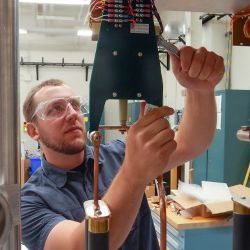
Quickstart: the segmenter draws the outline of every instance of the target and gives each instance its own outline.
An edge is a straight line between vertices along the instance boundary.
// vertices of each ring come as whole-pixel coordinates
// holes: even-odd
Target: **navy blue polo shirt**
[[[86,146],[85,155],[85,160],[81,166],[69,171],[62,170],[50,164],[43,158],[42,165],[30,178],[21,190],[21,208],[22,230],[22,240],[24,244],[30,250],[42,250],[50,232],[56,224],[66,219],[81,222],[85,217],[85,213],[83,207],[83,202],[87,200],[93,199],[93,162],[94,160],[93,147]],[[139,212],[128,236],[121,248],[123,250],[159,250],[156,234],[146,198],[144,196]],[[118,171],[122,163],[124,156],[125,143],[121,141],[117,140],[100,146],[100,160],[99,164],[100,168],[99,183],[99,198],[104,195]]]

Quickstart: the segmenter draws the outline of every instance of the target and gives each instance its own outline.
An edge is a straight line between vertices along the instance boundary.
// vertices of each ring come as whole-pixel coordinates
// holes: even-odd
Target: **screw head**
[[[138,57],[142,57],[143,55],[143,53],[142,52],[138,52],[137,56],[138,54]]]
[[[117,97],[117,92],[113,92],[112,95],[113,97]]]
[[[118,55],[118,51],[113,51],[113,56],[117,56]]]
[[[142,97],[142,94],[141,93],[137,93],[137,97],[140,98]]]

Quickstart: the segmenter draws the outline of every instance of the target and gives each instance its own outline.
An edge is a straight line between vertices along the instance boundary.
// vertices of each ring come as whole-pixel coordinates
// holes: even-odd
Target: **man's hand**
[[[140,185],[145,185],[159,175],[163,173],[164,168],[168,161],[170,155],[172,154],[176,147],[176,143],[174,140],[174,132],[170,129],[168,121],[163,117],[173,114],[173,109],[166,107],[161,107],[153,110],[144,116],[136,123],[129,129],[128,135],[126,143],[126,147],[125,158],[123,166],[125,171],[128,176]]]
[[[191,47],[187,46],[180,49],[180,59],[173,55],[171,55],[171,60],[174,73],[176,78],[181,85],[188,89],[193,90],[204,92],[210,92],[214,90],[214,88],[220,81],[223,77],[225,71],[223,58],[212,52],[207,51],[203,46],[197,50]]]

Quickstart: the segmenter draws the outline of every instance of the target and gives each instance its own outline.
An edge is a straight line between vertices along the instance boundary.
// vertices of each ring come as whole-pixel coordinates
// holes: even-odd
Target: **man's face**
[[[52,150],[65,154],[75,154],[79,153],[84,150],[85,145],[86,141],[86,133],[84,124],[83,120],[83,116],[81,116],[69,105],[66,112],[64,116],[58,118],[47,120],[43,120],[36,116],[36,126],[39,138],[41,144]],[[49,86],[45,87],[38,91],[34,97],[36,107],[39,103],[49,101],[54,98],[69,97],[74,96],[73,92],[66,84],[61,86]]]

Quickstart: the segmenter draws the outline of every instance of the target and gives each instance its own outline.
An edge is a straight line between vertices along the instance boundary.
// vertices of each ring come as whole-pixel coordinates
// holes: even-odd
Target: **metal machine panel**
[[[105,102],[109,99],[144,100],[149,103],[158,106],[162,106],[163,90],[161,73],[154,25],[152,16],[142,23],[134,24],[126,22],[116,26],[112,23],[102,21],[95,57],[90,86],[90,132],[97,130]],[[150,1],[145,0],[143,3],[150,4]]]

